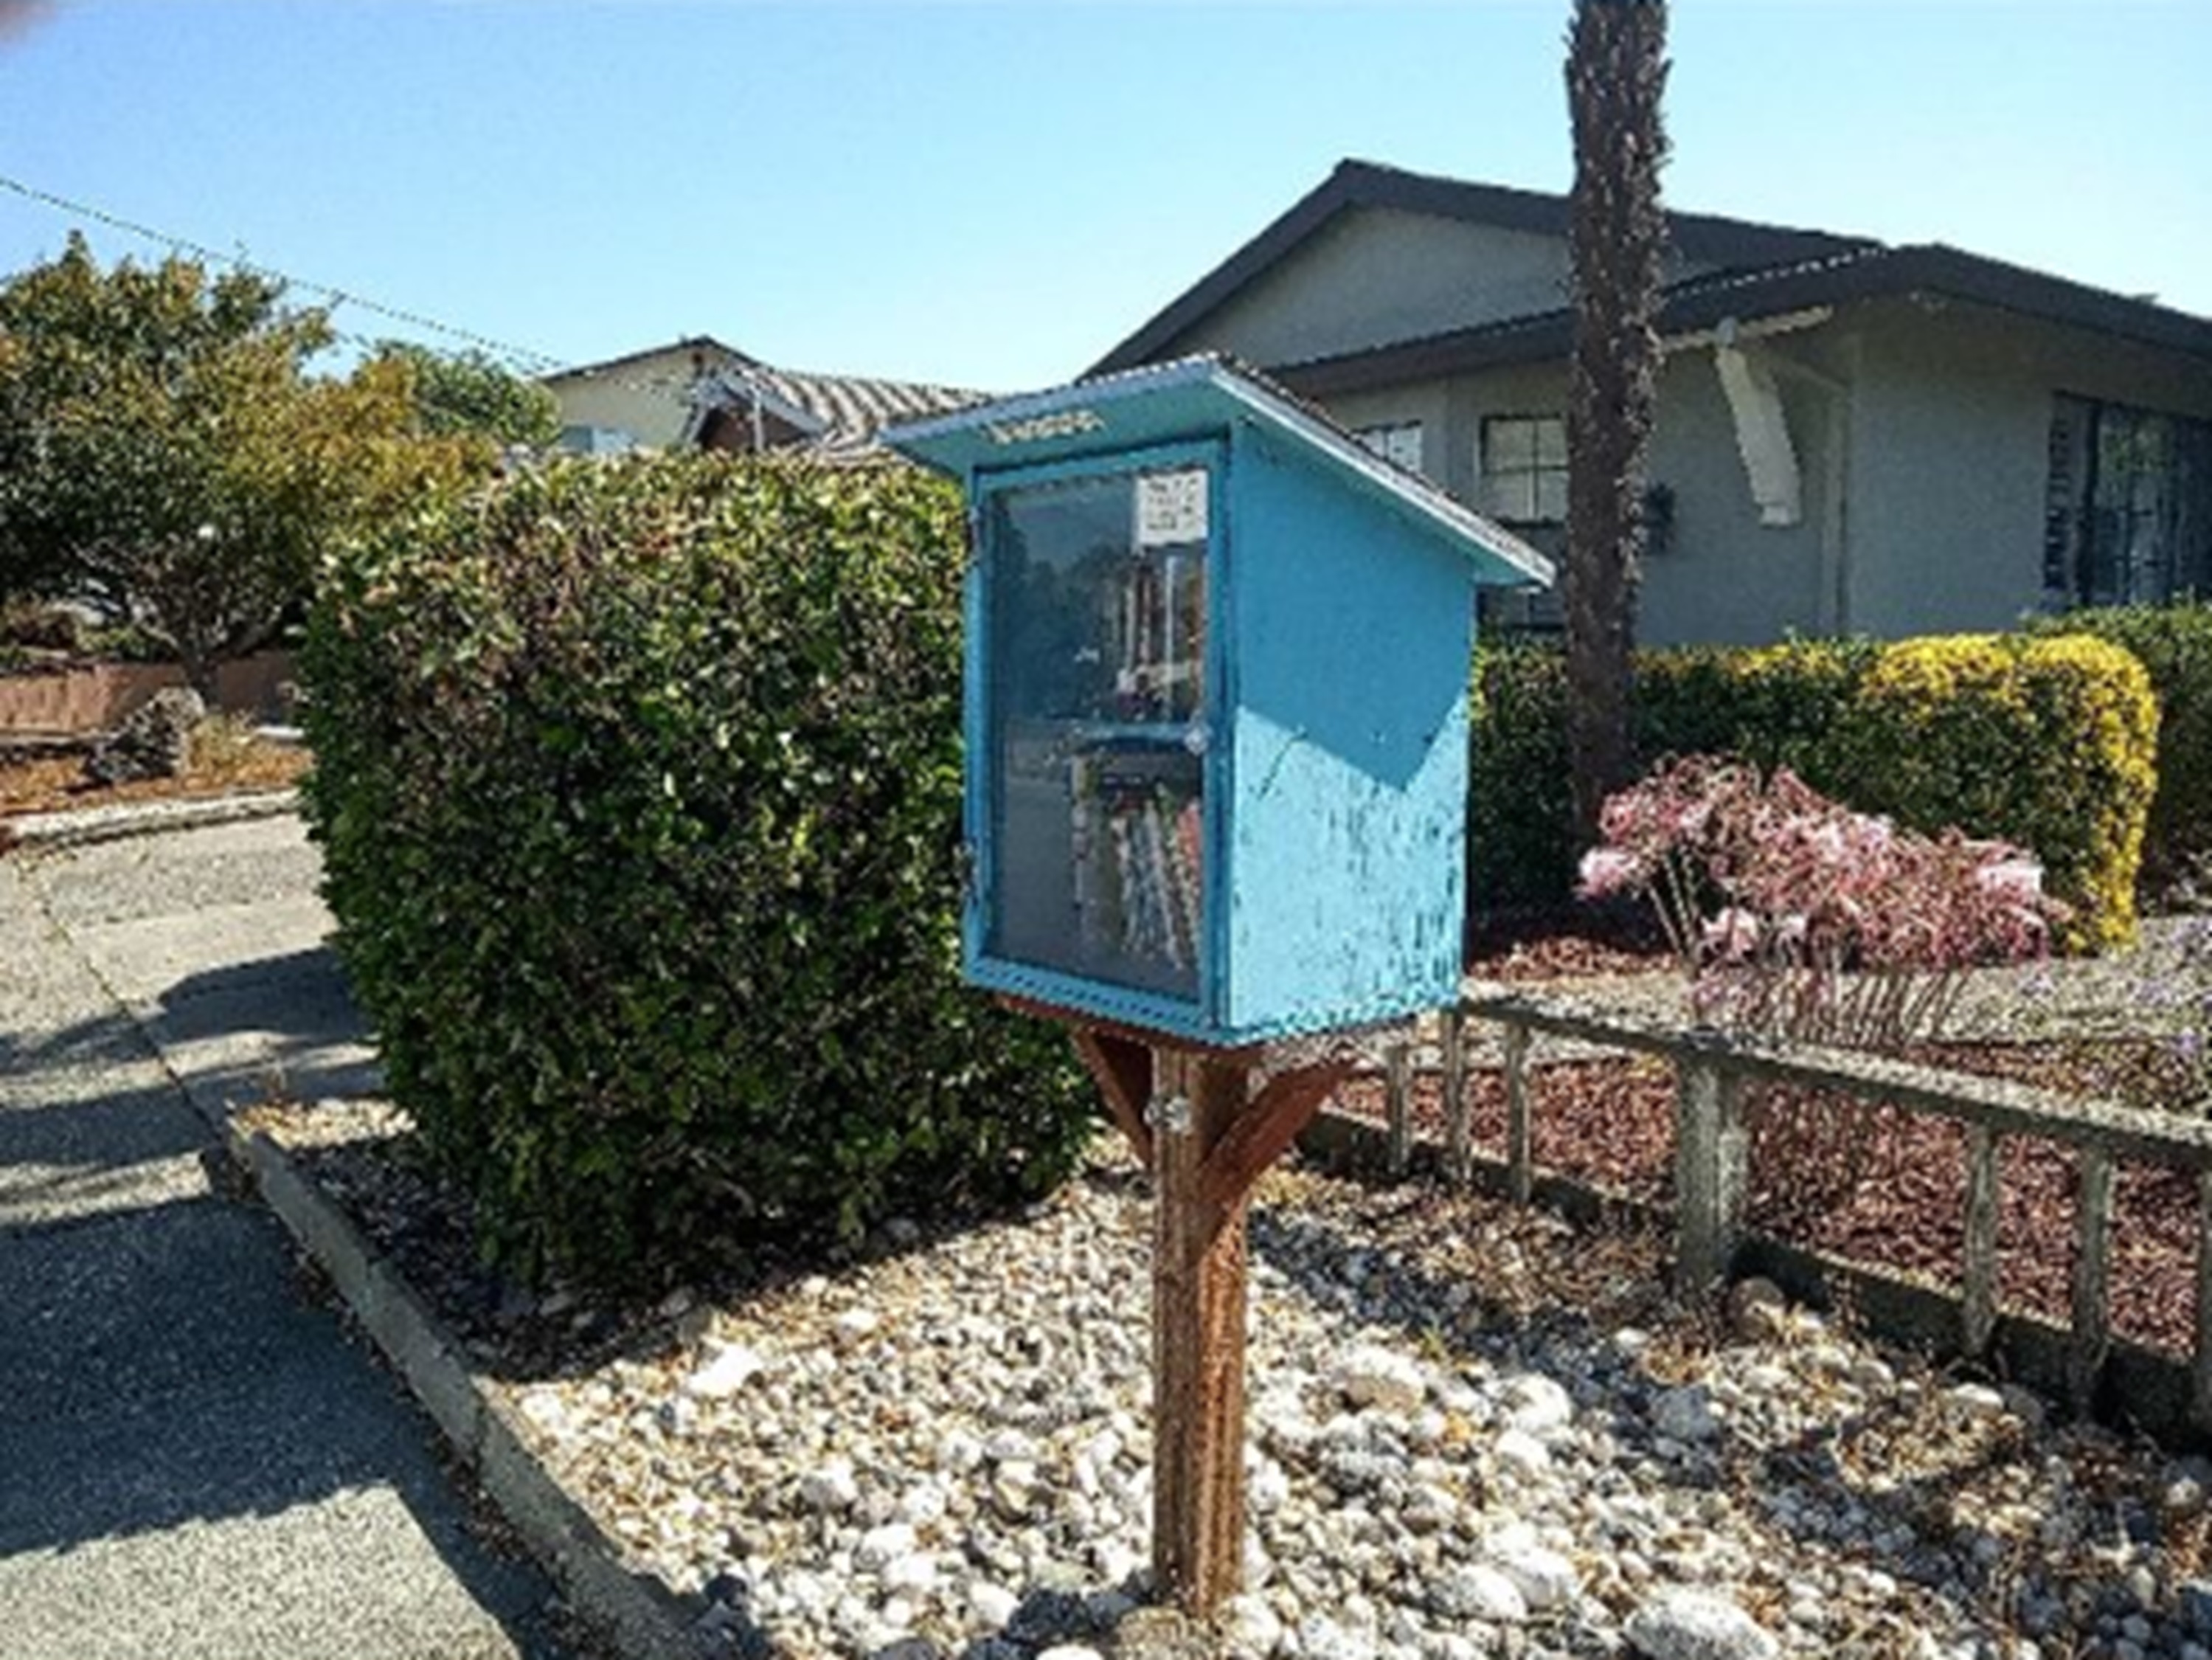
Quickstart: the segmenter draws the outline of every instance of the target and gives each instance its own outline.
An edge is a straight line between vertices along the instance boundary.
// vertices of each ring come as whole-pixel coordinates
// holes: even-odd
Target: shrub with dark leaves
[[[327,572],[303,660],[316,767],[308,797],[345,964],[377,1027],[391,1083],[432,1153],[473,1195],[487,1251],[526,1274],[552,1267],[603,1279],[684,1270],[771,1235],[860,1231],[881,1217],[1039,1195],[1063,1177],[1087,1132],[1088,1097],[1055,1030],[1010,1015],[962,986],[958,972],[960,507],[957,493],[909,470],[674,459],[560,466],[426,509]]]

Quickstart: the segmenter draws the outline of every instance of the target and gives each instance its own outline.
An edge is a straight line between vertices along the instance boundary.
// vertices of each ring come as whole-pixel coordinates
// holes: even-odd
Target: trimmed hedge
[[[1750,650],[1692,649],[1639,654],[1632,714],[1639,764],[1691,753],[1733,754],[1765,769],[1788,764],[1818,791],[1930,834],[1951,826],[2032,848],[2045,864],[2050,891],[2077,909],[2067,940],[2079,948],[2115,944],[2131,935],[2143,824],[2154,780],[2155,711],[2143,667],[2124,651],[2087,636],[1948,636],[1897,643],[1802,642]],[[1564,660],[1548,647],[1486,645],[1478,655],[1469,891],[1478,905],[1559,903],[1571,891],[1575,857],[1565,781]]]
[[[551,1268],[607,1280],[689,1269],[770,1235],[834,1228],[849,1237],[878,1219],[1039,1195],[1064,1177],[1089,1133],[1090,1096],[1060,1034],[966,991],[958,977],[959,584],[965,546],[958,495],[910,470],[673,458],[552,466],[471,500],[444,502],[336,562],[316,606],[302,662],[316,768],[307,794],[345,965],[379,1031],[389,1078],[435,1159],[472,1193],[486,1253],[530,1276]]]
[[[2212,604],[2200,601],[2165,606],[2142,605],[2087,609],[2035,621],[2030,627],[2039,634],[2087,634],[2130,650],[2147,669],[2160,710],[2158,781],[2146,831],[2143,860],[2146,878],[2160,888],[2212,875]]]

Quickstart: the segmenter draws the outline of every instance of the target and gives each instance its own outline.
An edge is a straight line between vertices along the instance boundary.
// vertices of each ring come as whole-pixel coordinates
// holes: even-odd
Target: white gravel
[[[1856,1342],[1803,1313],[1758,1306],[1757,1341],[1732,1341],[1713,1313],[1660,1304],[1651,1239],[1575,1234],[1553,1219],[1480,1201],[1279,1173],[1253,1219],[1247,1587],[1221,1622],[1220,1653],[1349,1660],[1629,1655],[1656,1660],[1759,1660],[1776,1654],[1972,1660],[2212,1660],[2212,1582],[2200,1583],[2212,1469],[2096,1432],[2051,1428],[2028,1396],[1953,1380]],[[696,1317],[689,1339],[659,1357],[514,1390],[526,1429],[569,1486],[653,1572],[710,1600],[702,1633],[728,1653],[1079,1660],[1133,1641],[1148,1563],[1149,1200],[1135,1179],[1097,1171],[1023,1220],[942,1239]]]

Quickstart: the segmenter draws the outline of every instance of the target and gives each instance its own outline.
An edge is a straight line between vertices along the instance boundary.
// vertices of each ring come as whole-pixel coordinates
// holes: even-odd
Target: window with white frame
[[[1367,425],[1355,429],[1354,436],[1371,452],[1401,468],[1419,473],[1423,468],[1423,426],[1419,420]]]
[[[1564,524],[1567,503],[1567,447],[1565,417],[1558,415],[1486,417],[1481,423],[1479,464],[1481,510],[1500,521],[1518,526]]]

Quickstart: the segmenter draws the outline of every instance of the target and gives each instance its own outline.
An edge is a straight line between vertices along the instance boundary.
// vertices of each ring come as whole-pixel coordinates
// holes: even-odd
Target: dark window
[[[1555,525],[1565,522],[1567,497],[1567,441],[1564,416],[1486,417],[1480,425],[1480,508],[1492,518],[1513,525]]]
[[[2045,583],[2048,601],[2057,606],[2162,602],[2212,593],[2212,423],[2061,394],[2055,401],[2049,440],[2045,540]]]

